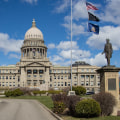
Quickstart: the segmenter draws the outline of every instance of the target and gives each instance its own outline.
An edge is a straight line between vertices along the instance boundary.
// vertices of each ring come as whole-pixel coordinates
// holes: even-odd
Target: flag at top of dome
[[[95,6],[88,2],[86,2],[86,4],[87,10],[91,10],[90,9],[94,10],[98,10],[99,9],[95,7]]]

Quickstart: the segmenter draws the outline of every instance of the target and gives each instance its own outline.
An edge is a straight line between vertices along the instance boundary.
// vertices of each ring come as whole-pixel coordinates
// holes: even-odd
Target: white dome
[[[25,37],[25,39],[35,38],[34,39],[36,38],[42,40],[43,40],[43,35],[41,31],[36,27],[35,20],[33,18],[32,27],[26,32]]]

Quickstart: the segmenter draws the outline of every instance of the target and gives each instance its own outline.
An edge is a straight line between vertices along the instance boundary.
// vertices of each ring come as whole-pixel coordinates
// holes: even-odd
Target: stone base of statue
[[[120,68],[118,68],[114,66],[106,66],[102,67],[103,68],[97,70],[97,71],[100,75],[100,92],[108,92],[110,93],[116,98],[117,106],[115,107],[112,115],[116,115],[115,116],[117,115],[118,107],[117,107],[119,104],[119,73],[118,73],[120,70]]]
[[[110,92],[114,97],[115,95],[116,100],[119,100],[119,73],[118,73],[120,70],[120,68],[118,68],[114,66],[106,66],[102,67],[102,68],[97,70],[98,73],[100,73],[100,91],[103,92]]]
[[[68,94],[68,96],[72,96],[76,95],[75,92],[76,91],[69,91]]]

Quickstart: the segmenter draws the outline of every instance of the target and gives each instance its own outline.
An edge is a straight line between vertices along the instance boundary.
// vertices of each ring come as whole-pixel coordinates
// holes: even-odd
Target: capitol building
[[[17,87],[21,87],[38,88],[41,90],[47,90],[50,88],[58,89],[62,89],[71,85],[71,67],[69,66],[56,66],[52,65],[52,64],[47,57],[47,48],[45,44],[44,45],[44,40],[42,32],[36,26],[35,20],[33,20],[32,25],[32,26],[25,34],[25,36],[23,44],[21,47],[21,57],[20,61],[16,65],[0,66],[0,87],[4,88],[8,87],[10,88]],[[87,91],[91,91],[98,92],[100,91],[100,75],[95,71],[101,67],[93,66],[88,64],[83,61],[78,61],[80,62],[75,62],[72,66],[72,85],[75,86],[83,86],[85,87]]]

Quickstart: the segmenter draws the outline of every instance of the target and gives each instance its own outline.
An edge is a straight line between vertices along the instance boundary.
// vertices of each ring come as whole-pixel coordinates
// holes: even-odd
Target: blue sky
[[[0,65],[4,65],[15,64],[20,61],[20,47],[22,46],[25,34],[27,30],[31,27],[32,23],[32,19],[35,18],[37,27],[42,31],[44,38],[45,44],[48,48],[47,56],[48,56],[50,60],[53,64],[57,64],[65,66],[70,65],[70,51],[71,47],[70,42],[70,0],[0,0]],[[73,56],[73,62],[78,61],[85,61],[92,65],[102,66],[106,65],[106,61],[105,56],[101,54],[104,48],[104,44],[106,43],[106,38],[109,38],[113,46],[114,52],[113,50],[113,55],[111,59],[111,65],[115,65],[120,68],[120,41],[119,37],[120,31],[120,13],[119,9],[120,1],[118,0],[88,0],[100,10],[95,11],[89,10],[98,17],[99,17],[101,21],[99,23],[91,22],[100,26],[100,34],[96,35],[92,33],[87,33],[87,28],[88,16],[85,4],[85,0],[73,0]]]

